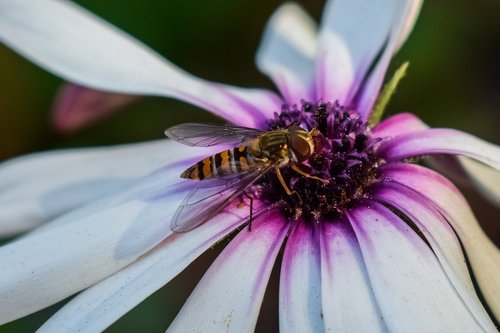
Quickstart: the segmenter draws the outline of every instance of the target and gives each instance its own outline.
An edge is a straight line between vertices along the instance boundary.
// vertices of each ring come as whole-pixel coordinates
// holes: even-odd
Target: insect
[[[306,161],[313,153],[315,146],[314,138],[319,132],[315,129],[308,131],[296,125],[285,128],[268,131],[231,125],[215,125],[192,123],[186,123],[169,128],[164,132],[168,137],[189,146],[207,147],[219,145],[233,146],[214,155],[206,157],[188,168],[181,174],[181,178],[191,179],[200,182],[187,196],[176,212],[172,221],[171,228],[174,232],[185,232],[193,229],[214,217],[233,201],[242,195],[246,195],[246,190],[270,171],[274,171],[280,183],[288,195],[293,194],[283,178],[280,169],[288,165],[296,172],[303,176],[327,183],[328,181],[311,175],[298,168],[299,163]],[[252,218],[253,198],[250,196],[250,226]]]

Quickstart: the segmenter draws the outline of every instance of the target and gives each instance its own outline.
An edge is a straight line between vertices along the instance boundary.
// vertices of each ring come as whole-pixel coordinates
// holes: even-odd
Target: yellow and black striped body
[[[244,145],[227,150],[225,150],[214,155],[208,157],[198,162],[190,167],[181,174],[182,178],[197,180],[201,180],[239,173],[247,171],[257,163],[256,159],[250,147]]]
[[[180,177],[195,180],[200,180],[213,178],[245,172],[259,167],[265,168],[270,163],[274,165],[278,168],[288,165],[289,161],[298,162],[302,161],[308,158],[314,149],[311,134],[298,126],[270,131],[263,134],[244,145],[220,152],[212,156],[210,156],[196,163],[182,173]]]

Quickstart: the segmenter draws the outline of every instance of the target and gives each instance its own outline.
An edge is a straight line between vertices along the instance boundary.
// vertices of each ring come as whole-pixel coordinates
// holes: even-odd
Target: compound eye
[[[291,147],[297,158],[297,161],[300,162],[307,160],[310,157],[311,153],[311,148],[309,143],[305,138],[298,136],[293,136],[291,139]]]

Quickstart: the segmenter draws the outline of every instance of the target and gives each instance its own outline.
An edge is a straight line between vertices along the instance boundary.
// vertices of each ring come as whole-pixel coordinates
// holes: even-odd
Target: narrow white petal
[[[127,190],[64,215],[38,230],[0,248],[0,323],[10,321],[51,305],[105,278],[126,266],[153,247],[170,234],[170,222],[171,218],[189,190],[189,186],[179,186],[178,169],[170,168],[148,178],[139,184]]]
[[[411,219],[419,229],[428,242],[450,281],[471,313],[482,327],[486,331],[494,331],[495,327],[477,296],[473,286],[460,243],[453,230],[445,219],[427,198],[407,187],[394,182],[384,182],[373,195],[378,201],[382,201],[399,210]]]
[[[386,44],[380,57],[363,86],[357,105],[357,111],[367,120],[371,111],[381,89],[387,69],[394,53],[398,50],[409,35],[419,13],[423,0],[391,0],[392,4],[387,5],[388,1],[384,1],[385,5],[393,9],[390,25],[390,31],[385,37],[384,43]]]
[[[413,189],[422,194],[436,204],[459,237],[464,248],[477,282],[485,299],[496,317],[500,319],[500,285],[497,280],[500,275],[500,251],[491,241],[480,227],[469,206],[459,191],[450,181],[433,171],[416,165],[402,164],[392,164],[384,168],[384,173],[392,179]]]
[[[374,293],[385,323],[389,331],[398,332],[475,332],[482,331],[480,326],[465,306],[443,271],[432,251],[418,235],[398,217],[386,208],[374,202],[367,202],[367,206],[352,210],[348,215],[360,245],[361,250]]]
[[[222,252],[204,276],[190,296],[174,321],[169,328],[167,332],[254,332],[256,322],[266,286],[277,255],[288,230],[288,225],[277,213],[276,216],[264,217],[252,226],[252,230],[243,229]]]
[[[321,296],[321,276],[319,238],[317,226],[298,222],[295,226],[288,238],[283,258],[280,277],[279,308],[279,323],[281,332],[324,332],[324,326],[323,319],[325,314],[322,309]]]
[[[443,159],[439,157],[430,160],[430,164],[440,172],[457,181],[465,181],[469,180],[480,190],[483,195],[493,203],[500,206],[500,176],[500,172],[483,164],[462,156],[454,157]],[[372,132],[375,137],[386,137],[402,135],[425,130],[430,128],[413,114],[407,113],[402,113],[390,117],[383,121],[373,128]],[[466,173],[462,172],[464,168]],[[457,162],[461,163],[458,166]]]
[[[40,328],[40,332],[95,332],[102,331],[154,292],[166,284],[189,264],[211,246],[247,219],[248,210],[234,210],[229,214],[218,215],[212,222],[208,222],[189,232],[171,235],[150,252],[117,273],[89,288],[75,297],[61,309]]]
[[[358,242],[351,227],[346,225],[347,221],[336,221],[334,222],[324,222],[321,228],[321,279],[323,306],[323,312],[326,332],[383,332],[387,331],[382,317],[373,293]]]
[[[407,12],[404,13],[404,17],[401,17],[402,21],[400,25],[397,26],[393,32],[396,36],[396,39],[394,51],[397,52],[403,45],[410,34],[415,24],[416,20],[418,16],[423,3],[423,0],[410,0],[407,8]]]
[[[270,76],[277,86],[287,102],[291,104],[298,103],[303,99],[314,101],[315,97],[313,92],[314,86],[314,62],[316,46],[316,25],[312,18],[298,5],[291,3],[286,3],[277,9],[267,24],[256,58],[257,67],[262,72]]]
[[[208,110],[237,124],[256,127],[261,125],[267,116],[280,109],[280,99],[274,94],[267,91],[242,89],[208,82],[197,78],[183,71],[128,35],[75,4],[68,1],[46,0],[2,0],[0,4],[0,40],[32,61],[69,81],[97,89],[121,93],[164,96],[180,99]]]
[[[500,171],[500,146],[485,141],[467,133],[450,129],[429,129],[400,135],[390,140],[384,141],[377,152],[386,159],[395,160],[431,154],[441,154],[460,155],[470,157],[482,162]]]
[[[388,39],[392,47],[389,52],[391,57],[395,50],[394,44],[401,45],[402,37],[408,34],[411,20],[407,18],[409,7],[413,8],[421,1],[411,0],[375,0],[371,1],[357,0],[331,0],[327,4],[323,14],[323,18],[318,40],[317,79],[318,98],[333,101],[338,99],[341,104],[349,104],[359,88],[368,70]]]
[[[8,235],[31,229],[63,213],[117,191],[125,189],[158,168],[184,160],[201,154],[201,149],[191,149],[169,140],[161,140],[152,142],[101,148],[72,149],[32,154],[11,160],[0,164],[0,231],[0,235]]]
[[[474,184],[481,192],[485,197],[498,206],[500,206],[500,171],[483,164],[471,159],[465,157],[459,156],[458,159],[466,171],[471,180]]]

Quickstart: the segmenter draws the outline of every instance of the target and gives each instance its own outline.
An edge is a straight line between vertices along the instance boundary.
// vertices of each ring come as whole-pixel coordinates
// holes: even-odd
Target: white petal
[[[459,156],[458,159],[472,181],[482,193],[485,197],[498,206],[500,206],[500,171],[494,169],[473,160],[465,157]]]
[[[278,8],[267,24],[256,58],[257,65],[260,71],[270,76],[279,88],[286,101],[291,104],[298,103],[303,99],[310,101],[315,101],[314,88],[314,63],[316,44],[316,25],[312,18],[298,5],[291,3],[286,3]]]
[[[410,34],[415,24],[416,20],[418,16],[423,3],[423,0],[411,0],[409,3],[408,11],[404,14],[405,16],[402,20],[401,24],[392,32],[397,36],[396,39],[394,51],[397,52],[403,45]]]
[[[373,195],[378,201],[382,201],[399,210],[413,221],[428,242],[450,281],[471,313],[481,325],[485,331],[494,331],[495,327],[476,294],[473,286],[460,243],[453,230],[437,209],[433,207],[431,202],[420,194],[407,187],[394,182],[384,182]],[[414,176],[418,179],[418,175]]]
[[[12,234],[28,230],[61,214],[82,205],[128,187],[155,170],[170,163],[175,163],[200,154],[202,149],[191,149],[169,140],[102,148],[72,149],[33,154],[14,159],[0,164],[0,231],[0,235]]]
[[[321,226],[321,279],[325,327],[327,332],[385,332],[386,328],[372,290],[359,245],[352,229],[347,225],[348,221],[324,222]]]
[[[408,6],[412,8],[421,1],[379,0],[366,1],[362,0],[336,0],[328,2],[324,11],[322,24],[318,39],[317,80],[318,98],[331,101],[339,100],[340,104],[349,104],[356,93],[368,70],[388,39],[393,39],[400,44],[403,36],[407,34],[409,25],[404,16]],[[394,46],[390,53],[394,53]]]
[[[382,313],[384,321],[389,331],[396,332],[475,332],[480,331],[480,327],[461,300],[447,278],[433,253],[419,236],[398,217],[386,208],[374,202],[367,202],[368,207],[361,207],[348,212],[349,218],[353,227],[360,246],[376,300]]]
[[[500,177],[500,172],[466,157],[460,156],[456,159],[452,157],[444,159],[439,156],[429,161],[432,166],[437,168],[439,172],[444,173],[455,181],[465,181],[469,180],[480,190],[483,195],[493,203],[500,206]],[[397,136],[428,129],[429,127],[418,118],[410,113],[403,113],[392,116],[386,119],[373,128],[372,134],[377,137]],[[461,165],[456,165],[458,161]],[[465,169],[466,173],[461,169]]]
[[[357,105],[357,111],[367,120],[377,98],[383,83],[386,72],[392,57],[408,36],[413,26],[420,11],[423,0],[392,0],[392,5],[394,12],[391,20],[390,33],[385,36],[385,40],[386,44],[380,57],[363,86]]]
[[[271,92],[259,90],[247,90],[208,82],[194,77],[178,68],[136,40],[75,4],[67,1],[47,0],[2,0],[0,4],[0,40],[32,61],[69,81],[97,89],[122,93],[165,96],[180,99],[204,108],[228,120],[241,125],[257,127],[274,111],[280,111],[281,100]]]
[[[280,276],[279,311],[280,332],[324,332],[324,326],[323,319],[324,313],[322,309],[321,299],[320,254],[318,232],[316,225],[311,226],[299,221],[295,226],[288,238],[283,258]]]
[[[500,275],[500,251],[491,241],[480,227],[469,206],[459,191],[454,185],[445,178],[430,170],[416,165],[404,164],[393,164],[384,167],[384,173],[390,176],[392,180],[399,182],[419,192],[435,203],[451,225],[459,237],[465,250],[476,280],[486,301],[497,318],[500,318],[500,283],[497,282]]]
[[[13,320],[53,304],[103,279],[121,269],[135,260],[170,234],[170,220],[176,210],[189,190],[189,186],[179,186],[178,170],[171,168],[149,177],[138,185],[120,193],[64,215],[37,231],[0,248],[0,323]]]
[[[494,168],[500,171],[500,146],[487,142],[474,136],[460,131],[449,129],[428,129],[430,130],[419,131],[397,136],[391,140],[383,142],[377,152],[386,159],[395,160],[400,160],[405,158],[425,155],[430,154],[442,154],[461,155],[470,157],[489,165]]]
[[[277,255],[288,230],[288,223],[282,220],[279,213],[274,216],[266,217],[252,225],[252,230],[243,229],[223,251],[209,269],[190,296],[167,332],[253,332],[255,327],[260,307],[268,280]]]
[[[239,211],[233,210],[231,214],[220,215],[212,222],[204,224],[190,232],[171,235],[161,243],[153,250],[119,272],[89,288],[75,297],[61,309],[40,328],[40,332],[97,332],[102,331],[154,292],[167,283],[195,259],[216,242],[247,219],[248,210]]]

